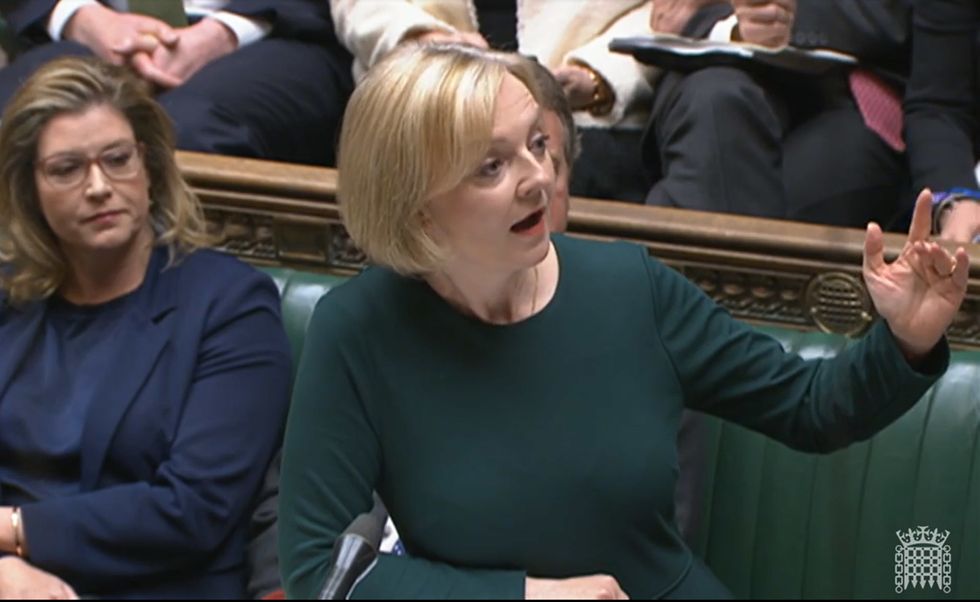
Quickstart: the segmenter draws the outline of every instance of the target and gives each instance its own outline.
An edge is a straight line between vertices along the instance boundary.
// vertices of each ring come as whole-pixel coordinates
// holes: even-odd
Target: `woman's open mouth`
[[[544,209],[539,210],[534,212],[527,217],[512,226],[510,231],[520,234],[527,233],[543,222],[544,213]]]

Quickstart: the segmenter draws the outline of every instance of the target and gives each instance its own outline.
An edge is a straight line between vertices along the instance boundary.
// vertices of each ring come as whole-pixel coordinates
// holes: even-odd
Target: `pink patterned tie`
[[[906,146],[902,138],[903,116],[902,102],[897,91],[871,72],[863,69],[854,69],[849,76],[851,90],[867,127],[876,133],[889,147],[898,152],[903,152]]]

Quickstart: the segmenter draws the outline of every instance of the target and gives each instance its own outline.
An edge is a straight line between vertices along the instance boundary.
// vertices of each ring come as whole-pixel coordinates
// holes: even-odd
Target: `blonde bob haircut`
[[[39,204],[35,171],[39,137],[46,124],[57,115],[81,113],[94,106],[108,106],[122,114],[133,129],[137,142],[143,145],[143,159],[150,183],[150,217],[156,236],[156,243],[169,246],[171,262],[209,243],[203,213],[199,203],[181,176],[174,157],[175,137],[170,118],[153,98],[148,86],[125,68],[110,65],[94,58],[69,57],[55,60],[46,64],[24,83],[8,104],[0,123],[0,289],[6,293],[11,303],[16,304],[47,298],[61,286],[68,272],[68,264],[58,240],[44,218]]]
[[[384,265],[409,276],[435,272],[445,259],[445,251],[426,233],[423,216],[427,203],[434,197],[455,187],[476,170],[490,148],[496,98],[502,81],[508,73],[522,81],[536,100],[539,96],[534,73],[526,63],[512,60],[507,54],[459,45],[411,45],[396,51],[374,66],[357,86],[345,111],[338,153],[339,182],[338,195],[344,222],[353,240],[373,263]]]

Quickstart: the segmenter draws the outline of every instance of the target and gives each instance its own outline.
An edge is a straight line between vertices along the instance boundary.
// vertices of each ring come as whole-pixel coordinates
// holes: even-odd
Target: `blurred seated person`
[[[542,130],[547,138],[547,145],[555,173],[555,190],[549,205],[548,219],[551,232],[563,232],[567,229],[569,208],[570,184],[572,167],[580,153],[581,147],[570,104],[560,83],[548,69],[536,61],[518,54],[506,55],[525,64],[524,68],[533,71],[536,85],[540,91],[539,103],[541,108]]]
[[[910,214],[904,201],[911,196],[901,134],[901,104],[898,84],[908,71],[908,21],[910,13],[907,0],[739,0],[707,3],[703,0],[674,0],[674,4],[696,5],[688,22],[668,22],[658,14],[668,3],[654,2],[650,27],[670,32],[725,41],[737,41],[777,48],[789,44],[802,48],[826,48],[854,55],[863,67],[859,70],[840,68],[818,75],[718,65],[690,72],[670,71],[659,80],[644,145],[644,158],[656,182],[647,195],[648,204],[858,227],[874,219],[890,226],[899,213]],[[855,87],[869,82],[890,106],[895,122],[886,137],[868,123]]]
[[[22,50],[8,68],[0,72],[0,107],[4,106],[19,84],[42,64],[56,56],[93,54],[114,64],[125,64],[158,89],[158,99],[176,124],[178,149],[310,164],[333,165],[336,134],[346,99],[352,87],[349,55],[338,45],[324,0],[183,0],[190,26],[172,26],[160,18],[144,14],[126,12],[126,0],[7,0],[1,10]],[[176,2],[179,15],[181,0],[142,0],[143,4],[165,13],[160,6]]]
[[[581,153],[570,179],[571,195],[642,202],[650,185],[640,158],[640,140],[650,107],[652,70],[626,55],[610,52],[607,45],[614,38],[649,34],[648,20],[649,0],[441,0],[435,3],[417,0],[329,0],[338,39],[353,54],[356,79],[393,49],[405,43],[456,42],[483,48],[514,50],[537,59],[559,79],[571,106],[581,139]]]
[[[960,243],[977,242],[980,235],[980,192],[975,171],[980,145],[978,122],[980,115],[980,81],[977,56],[980,38],[980,5],[974,0],[916,0],[913,13],[912,71],[906,94],[906,120],[905,133],[908,144],[908,155],[914,185],[929,187],[943,197],[935,210],[935,227],[942,238]]]
[[[288,402],[292,366],[275,287],[269,278],[230,256],[207,250],[202,209],[175,167],[171,122],[140,81],[124,69],[95,59],[71,57],[49,62],[30,78],[7,105],[0,128],[0,366],[0,597],[243,597],[246,576],[245,551],[249,518],[264,470],[278,447]]]
[[[346,110],[339,150],[340,205],[351,237],[376,265],[330,292],[317,306],[309,328],[286,429],[280,496],[280,559],[287,596],[310,598],[324,585],[335,540],[355,516],[372,508],[372,492],[380,493],[409,555],[382,557],[357,585],[353,595],[368,598],[590,598],[711,597],[728,593],[678,536],[674,520],[675,442],[681,408],[694,408],[736,421],[799,449],[824,453],[870,437],[910,408],[946,368],[949,351],[943,335],[965,295],[969,260],[962,248],[953,255],[929,240],[929,194],[922,194],[906,246],[893,264],[884,263],[882,229],[868,225],[863,273],[881,319],[861,341],[833,359],[807,361],[784,351],[778,342],[731,318],[687,279],[650,257],[643,246],[571,238],[551,233],[547,216],[556,183],[534,73],[498,53],[460,45],[429,45],[394,53],[374,67],[357,87]]]

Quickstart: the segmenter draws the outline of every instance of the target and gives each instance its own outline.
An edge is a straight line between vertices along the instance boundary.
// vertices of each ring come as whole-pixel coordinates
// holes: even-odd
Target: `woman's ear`
[[[438,244],[443,239],[441,230],[436,222],[427,208],[423,208],[416,213],[417,222],[423,233],[432,240]]]
[[[427,208],[424,208],[417,211],[416,218],[419,224],[427,233],[431,234],[431,230],[434,225],[430,214]]]

